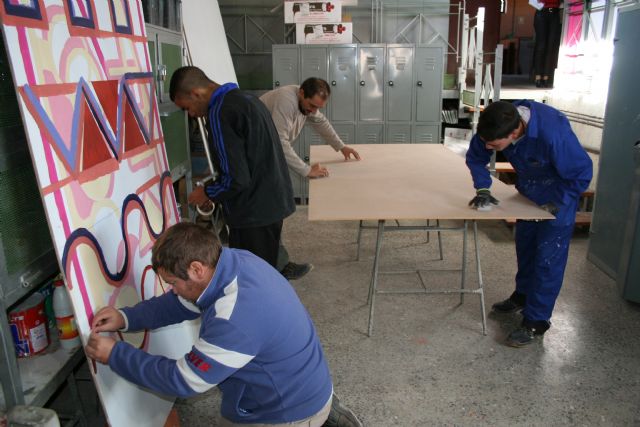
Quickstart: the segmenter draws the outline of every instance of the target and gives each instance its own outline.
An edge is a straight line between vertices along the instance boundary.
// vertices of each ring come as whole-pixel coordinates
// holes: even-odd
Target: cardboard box
[[[352,23],[321,24],[296,24],[296,44],[339,44],[352,43],[353,36],[352,29]]]
[[[284,11],[285,23],[333,23],[342,21],[341,0],[334,0],[330,1],[285,1],[284,6]]]

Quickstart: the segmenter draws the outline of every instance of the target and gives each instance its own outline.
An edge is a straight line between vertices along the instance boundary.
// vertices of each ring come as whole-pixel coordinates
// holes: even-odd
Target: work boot
[[[522,310],[524,307],[526,299],[526,296],[515,291],[514,291],[512,295],[507,299],[503,301],[493,304],[492,309],[495,313],[503,314],[514,313]]]
[[[309,263],[297,264],[292,262],[288,262],[285,266],[280,272],[286,279],[291,280],[296,280],[301,278],[313,269],[313,265]]]
[[[525,319],[522,324],[522,326],[512,332],[507,339],[507,345],[518,348],[526,346],[532,343],[536,337],[542,337],[546,331],[550,328],[550,322],[546,321],[528,321]]]
[[[332,398],[332,403],[329,415],[322,427],[363,427],[363,425],[352,411],[344,406],[341,405],[337,396],[333,393]]]

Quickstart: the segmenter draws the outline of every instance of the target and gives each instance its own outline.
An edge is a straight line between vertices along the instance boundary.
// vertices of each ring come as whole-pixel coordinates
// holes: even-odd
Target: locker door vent
[[[339,70],[344,71],[348,70],[350,67],[350,63],[352,58],[347,56],[339,56],[337,60],[337,65]]]
[[[318,71],[318,73],[321,69],[321,66],[320,59],[316,58],[314,58],[309,60],[309,68],[314,71]]]
[[[392,137],[392,142],[395,143],[406,143],[408,140],[408,135],[405,133],[394,133]]]
[[[426,57],[428,58],[424,58],[424,64],[423,62],[424,68],[424,70],[429,71],[435,71],[436,67],[436,59],[432,57]]]
[[[378,135],[375,133],[369,133],[365,134],[365,142],[369,144],[373,144],[378,143]]]
[[[375,70],[378,63],[378,57],[372,56],[367,56],[366,61],[366,65],[368,70]]]
[[[404,70],[407,64],[407,58],[403,56],[399,57],[396,57],[395,60],[396,69],[401,71]]]
[[[419,138],[418,142],[421,143],[433,143],[433,135],[431,134],[422,134],[418,136],[420,137]]]
[[[292,71],[294,68],[293,60],[290,58],[282,58],[280,61],[280,65],[282,70],[288,71]]]

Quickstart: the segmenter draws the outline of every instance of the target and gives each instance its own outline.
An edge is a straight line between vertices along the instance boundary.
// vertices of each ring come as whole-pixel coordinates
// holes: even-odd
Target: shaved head
[[[215,83],[207,77],[205,73],[200,68],[192,66],[185,66],[177,69],[172,75],[170,83],[170,100],[175,101],[177,97],[189,95],[194,89],[201,88],[206,88]]]

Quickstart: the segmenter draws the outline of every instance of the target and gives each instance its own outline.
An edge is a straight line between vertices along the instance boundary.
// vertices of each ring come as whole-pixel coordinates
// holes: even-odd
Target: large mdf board
[[[478,220],[516,218],[521,219],[552,219],[553,216],[519,194],[514,188],[494,179],[491,192],[501,203],[490,211],[484,212],[468,207],[468,202],[475,194],[471,177],[463,159],[440,144],[368,144],[356,146],[362,161],[346,161],[329,146],[311,146],[311,163],[320,163],[329,170],[329,177],[310,181],[309,220],[368,220],[391,219],[435,219]]]
[[[77,324],[85,343],[90,332],[90,322],[97,309],[107,305],[120,306],[131,305],[166,291],[150,268],[151,247],[159,234],[178,219],[155,95],[141,6],[138,0],[45,0],[19,1],[5,0],[0,5],[0,17],[28,141],[56,252],[71,296]],[[114,374],[108,366],[96,364],[92,373],[109,422],[113,426],[161,426],[172,406],[172,400],[145,391]],[[183,325],[155,331],[116,336],[148,352],[176,358],[189,351],[194,337],[190,329]]]
[[[219,83],[237,82],[236,76],[227,41],[224,27],[217,0],[190,0],[182,2],[183,25],[186,38],[193,65],[202,69],[209,78]]]

